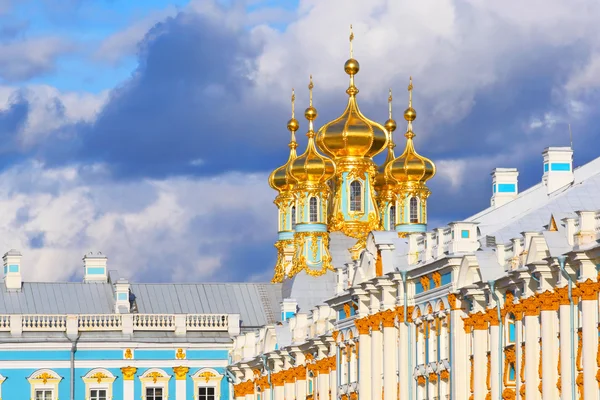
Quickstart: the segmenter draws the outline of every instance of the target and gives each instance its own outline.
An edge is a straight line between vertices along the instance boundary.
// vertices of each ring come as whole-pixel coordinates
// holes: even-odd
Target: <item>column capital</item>
[[[560,304],[558,291],[552,291],[548,290],[542,293],[538,294],[539,304],[541,311],[558,311]]]
[[[137,368],[135,367],[129,366],[127,367],[123,367],[122,366],[121,371],[123,375],[123,380],[134,380],[135,375],[137,371]]]
[[[183,366],[177,366],[172,368],[176,377],[176,380],[186,380],[187,376],[187,374],[189,371],[189,367]]]
[[[577,286],[580,291],[581,300],[598,300],[598,292],[600,289],[600,283],[592,281],[591,279],[587,279],[586,281],[578,283]]]
[[[370,319],[368,316],[359,319],[355,319],[354,321],[355,325],[357,328],[359,335],[368,335],[370,332]]]
[[[380,313],[381,315],[381,319],[383,327],[384,328],[390,328],[395,326],[396,313],[392,310],[385,310]]]

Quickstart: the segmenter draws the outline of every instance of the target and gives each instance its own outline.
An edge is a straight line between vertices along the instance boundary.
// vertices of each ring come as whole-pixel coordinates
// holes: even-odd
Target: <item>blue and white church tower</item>
[[[329,248],[329,234],[327,228],[328,212],[328,200],[330,193],[328,182],[335,174],[335,166],[332,160],[320,154],[315,147],[315,140],[314,121],[317,116],[317,110],[313,107],[312,98],[313,83],[311,75],[309,87],[310,103],[304,114],[309,124],[307,135],[308,142],[306,151],[291,162],[289,169],[289,175],[294,183],[293,193],[295,197],[296,217],[297,221],[294,232],[295,252],[292,263],[292,267],[288,274],[290,278],[303,270],[308,274],[314,276],[324,275],[328,270],[333,270]]]
[[[427,221],[427,199],[431,192],[425,183],[434,176],[436,171],[434,163],[429,159],[418,154],[415,149],[413,140],[415,136],[411,125],[416,118],[416,112],[412,106],[412,94],[413,86],[411,77],[408,88],[409,96],[409,104],[404,113],[404,117],[408,124],[405,136],[407,140],[404,152],[392,162],[386,166],[385,173],[388,179],[394,179],[397,183],[395,211],[396,225],[396,231],[401,235],[413,232],[425,232]]]

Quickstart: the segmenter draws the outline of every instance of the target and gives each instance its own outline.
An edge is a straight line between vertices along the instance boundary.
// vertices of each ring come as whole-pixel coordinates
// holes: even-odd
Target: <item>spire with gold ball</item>
[[[425,183],[434,176],[436,171],[434,163],[429,159],[418,154],[414,147],[414,134],[412,125],[417,115],[412,105],[412,97],[413,85],[411,76],[408,88],[409,96],[409,104],[404,113],[404,117],[407,122],[406,140],[406,146],[402,154],[386,166],[385,174],[388,179],[395,179],[398,183],[396,194],[396,208],[399,212],[397,216],[396,231],[402,235],[413,232],[426,232],[427,214],[427,199],[431,192]]]
[[[397,129],[397,125],[392,115],[392,90],[389,88],[388,107],[389,118],[384,125],[389,134],[388,148],[386,158],[379,168],[375,181],[375,189],[377,193],[377,203],[379,208],[381,221],[381,228],[386,231],[395,230],[396,220],[396,208],[395,201],[398,183],[394,178],[385,174],[385,170],[387,166],[394,161],[395,157],[394,149],[396,146],[393,139],[393,132]]]
[[[317,116],[317,111],[312,102],[312,91],[314,86],[311,75],[309,87],[310,104],[305,112],[305,116],[308,121],[308,144],[305,152],[293,160],[289,166],[288,173],[294,183],[294,195],[297,209],[294,236],[295,250],[290,271],[286,274],[289,279],[301,271],[313,276],[323,275],[329,270],[333,270],[329,248],[329,234],[327,230],[329,189],[328,181],[335,175],[335,166],[332,160],[320,154],[315,146],[315,140],[314,121]]]
[[[351,26],[350,43],[350,56],[343,68],[350,78],[349,88],[345,91],[349,96],[346,108],[340,117],[322,126],[317,135],[317,143],[320,150],[333,159],[336,167],[336,174],[333,180],[335,190],[329,224],[330,232],[339,231],[348,236],[358,239],[356,244],[350,250],[354,259],[358,258],[360,252],[365,246],[368,233],[379,228],[380,218],[375,196],[374,181],[377,170],[373,157],[383,151],[388,144],[388,133],[382,125],[365,117],[359,109],[356,98],[359,91],[355,84],[355,77],[360,68],[358,61],[353,56],[353,42],[354,36]]]
[[[278,226],[278,239],[274,246],[277,248],[278,254],[274,276],[271,282],[275,283],[282,282],[285,275],[286,271],[290,269],[294,250],[294,242],[295,216],[296,210],[293,190],[294,186],[294,179],[289,175],[288,170],[291,164],[297,157],[296,149],[297,145],[295,134],[299,128],[299,124],[295,117],[295,93],[293,88],[292,91],[291,101],[292,109],[292,114],[291,118],[288,122],[287,127],[291,134],[291,139],[289,145],[290,152],[289,157],[286,163],[273,171],[269,177],[269,185],[279,193],[274,202],[277,205],[279,213]]]

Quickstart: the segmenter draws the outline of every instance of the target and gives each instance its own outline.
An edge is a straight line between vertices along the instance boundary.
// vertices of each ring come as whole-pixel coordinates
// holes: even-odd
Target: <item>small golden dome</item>
[[[355,59],[351,58],[346,61],[344,68],[345,72],[349,75],[355,75],[359,72],[360,68],[359,62]]]
[[[415,120],[416,118],[416,111],[411,107],[410,107],[405,110],[404,115],[405,120],[411,122]]]
[[[288,173],[288,169],[291,163],[297,157],[296,151],[297,145],[295,137],[295,133],[299,128],[299,123],[294,117],[295,94],[293,89],[292,91],[292,117],[288,122],[287,127],[291,134],[291,140],[289,144],[290,154],[287,162],[283,165],[272,172],[268,181],[270,186],[281,194],[289,192],[293,189],[294,180]]]
[[[305,111],[305,118],[310,121],[314,121],[317,117],[318,115],[317,111],[314,107],[310,106]]]
[[[403,115],[408,122],[407,132],[404,134],[407,139],[405,150],[402,154],[386,166],[385,171],[386,178],[394,179],[399,183],[414,183],[418,182],[423,184],[434,176],[436,171],[434,163],[429,159],[418,154],[415,149],[413,139],[416,136],[412,130],[412,123],[416,118],[416,112],[412,107],[412,94],[413,86],[411,77],[408,88],[409,94],[409,106]]]
[[[299,124],[298,121],[294,118],[293,118],[289,120],[287,125],[287,129],[292,132],[296,132],[299,128]]]
[[[390,118],[386,121],[384,126],[386,129],[390,134],[391,135],[396,129],[397,128],[396,121]]]
[[[293,180],[295,185],[312,186],[326,183],[335,173],[335,166],[332,160],[318,153],[314,141],[315,134],[314,129],[313,122],[317,115],[317,111],[312,104],[312,92],[313,86],[312,75],[309,86],[310,100],[309,106],[305,112],[305,116],[309,122],[309,129],[307,133],[308,140],[307,149],[303,154],[295,158],[289,165],[288,174]]]

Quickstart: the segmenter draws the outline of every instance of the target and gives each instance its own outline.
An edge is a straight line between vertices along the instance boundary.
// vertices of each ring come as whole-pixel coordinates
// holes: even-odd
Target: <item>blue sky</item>
[[[360,109],[373,120],[386,120],[388,87],[394,90],[394,109],[398,119],[406,104],[407,76],[415,77],[416,149],[436,162],[439,174],[432,180],[429,216],[431,228],[466,217],[489,205],[493,167],[518,167],[521,191],[540,180],[542,172],[541,152],[545,146],[568,145],[568,123],[573,129],[576,166],[600,155],[592,144],[598,139],[600,70],[599,26],[600,6],[591,0],[531,1],[526,9],[517,0],[499,3],[471,0],[413,1],[304,0],[292,1],[252,0],[126,1],[120,0],[0,0],[0,179],[0,245],[23,251],[26,279],[81,279],[81,256],[88,251],[104,251],[112,267],[136,280],[157,281],[269,279],[275,259],[276,211],[266,179],[270,171],[285,162],[290,88],[296,88],[299,110],[306,106],[308,75],[315,77],[315,104],[319,111],[318,126],[338,116],[345,106],[347,79],[342,66],[348,55],[348,24],[355,24],[355,55],[362,65],[357,80]],[[403,125],[399,123],[397,141],[402,141]]]

